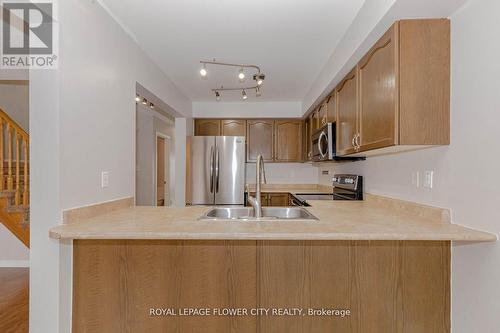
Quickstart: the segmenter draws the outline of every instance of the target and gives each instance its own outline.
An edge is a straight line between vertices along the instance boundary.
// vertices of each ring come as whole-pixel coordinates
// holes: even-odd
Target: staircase
[[[29,135],[0,108],[0,213],[0,222],[29,248],[29,156]]]

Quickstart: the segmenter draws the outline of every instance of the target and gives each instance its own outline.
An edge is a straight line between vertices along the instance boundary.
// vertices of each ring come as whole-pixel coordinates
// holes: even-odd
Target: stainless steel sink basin
[[[253,208],[249,207],[217,207],[210,210],[205,214],[200,217],[200,220],[225,220],[229,219],[234,220],[318,220],[316,217],[303,208],[297,207],[262,207],[263,213],[262,218],[255,218]]]

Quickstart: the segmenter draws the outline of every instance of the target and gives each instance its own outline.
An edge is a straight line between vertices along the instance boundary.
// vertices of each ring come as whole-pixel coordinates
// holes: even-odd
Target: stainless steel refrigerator
[[[188,158],[187,169],[188,183],[188,203],[195,205],[244,205],[245,169],[245,137],[229,136],[192,136],[188,138],[187,150]]]

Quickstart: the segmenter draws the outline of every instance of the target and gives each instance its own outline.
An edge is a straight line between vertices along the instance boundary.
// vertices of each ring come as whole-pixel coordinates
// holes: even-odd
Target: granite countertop
[[[298,220],[289,221],[277,220],[242,221],[236,220],[200,221],[199,217],[212,208],[205,206],[196,206],[181,208],[159,207],[144,207],[138,206],[123,208],[89,218],[85,218],[76,223],[54,227],[50,231],[50,237],[57,239],[190,239],[219,240],[224,239],[279,240],[444,240],[474,242],[497,241],[496,235],[451,223],[449,210],[420,205],[403,201],[368,195],[365,201],[307,201],[312,206],[305,208],[319,219],[314,221]],[[291,186],[281,191],[292,193],[313,193],[322,189],[292,188]],[[265,189],[269,192],[280,190]]]

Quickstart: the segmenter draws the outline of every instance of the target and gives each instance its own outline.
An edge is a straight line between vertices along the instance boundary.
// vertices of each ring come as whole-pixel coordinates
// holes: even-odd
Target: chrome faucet
[[[258,218],[262,218],[262,214],[261,191],[261,176],[263,173],[264,180],[264,184],[267,184],[264,165],[264,161],[262,155],[258,155],[256,163],[256,188],[255,197],[248,196],[248,201],[252,207],[254,211],[254,217]]]

